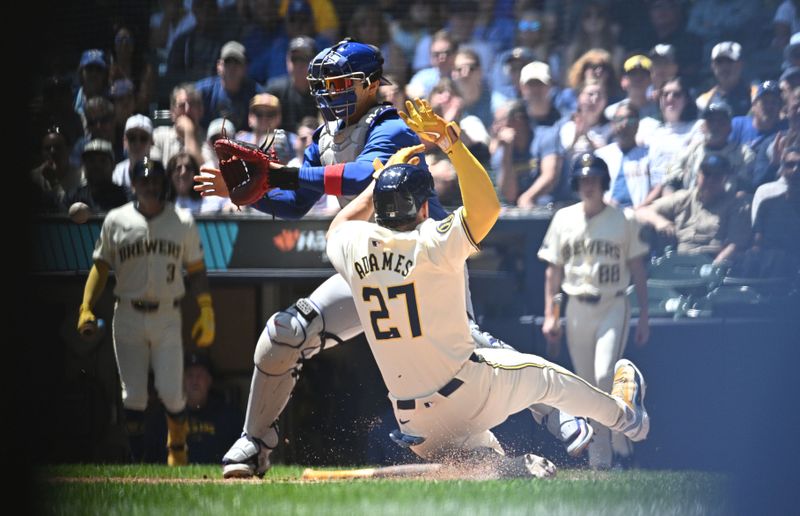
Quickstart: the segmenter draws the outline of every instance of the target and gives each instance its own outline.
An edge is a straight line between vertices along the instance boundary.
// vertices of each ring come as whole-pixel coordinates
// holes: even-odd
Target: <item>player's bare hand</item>
[[[229,192],[219,169],[203,166],[200,170],[200,175],[193,176],[193,181],[198,184],[193,185],[194,190],[200,192],[202,196],[212,196],[229,197]]]
[[[399,112],[400,116],[409,127],[423,140],[434,143],[445,152],[448,152],[454,143],[458,140],[460,133],[460,129],[455,122],[448,122],[433,111],[430,105],[426,100],[417,98],[415,101],[416,105],[408,99],[405,104],[407,113]]]
[[[96,318],[92,311],[87,307],[81,306],[78,320],[77,329],[81,336],[86,338],[91,337],[97,332],[98,327]]]
[[[644,347],[649,340],[650,333],[649,324],[649,317],[646,313],[644,314],[640,314],[636,330],[635,338],[635,342],[638,347]]]
[[[560,354],[560,350],[562,335],[562,330],[559,317],[546,316],[543,324],[542,331],[547,343],[547,355],[555,359]]]

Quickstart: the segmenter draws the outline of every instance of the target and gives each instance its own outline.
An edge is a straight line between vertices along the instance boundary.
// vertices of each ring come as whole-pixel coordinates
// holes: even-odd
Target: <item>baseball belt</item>
[[[139,311],[146,312],[150,312],[157,311],[161,305],[161,303],[156,301],[156,302],[144,300],[131,299],[130,302],[133,308]],[[180,304],[180,299],[176,298],[172,304],[173,308],[177,308]]]
[[[603,300],[603,295],[598,295],[582,294],[584,295],[570,296],[581,302],[591,304],[595,304],[599,303],[602,298]],[[619,297],[625,294],[625,290],[621,290],[616,292],[613,297]],[[606,298],[609,297],[607,294]]]
[[[440,389],[436,392],[445,397],[448,397],[461,387],[464,381],[454,377]],[[412,410],[416,408],[416,400],[412,399],[408,400],[396,400],[396,405],[399,410]],[[468,359],[473,362],[482,362],[481,358],[473,352]]]

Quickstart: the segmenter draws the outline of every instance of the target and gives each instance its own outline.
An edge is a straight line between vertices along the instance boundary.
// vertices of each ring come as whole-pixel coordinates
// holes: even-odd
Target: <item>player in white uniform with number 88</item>
[[[604,391],[611,389],[615,363],[621,358],[627,341],[630,310],[626,290],[632,277],[640,308],[636,337],[636,345],[643,345],[649,338],[646,272],[642,259],[648,251],[647,245],[640,239],[639,228],[633,217],[603,201],[603,194],[609,187],[610,177],[606,163],[599,157],[587,153],[577,157],[572,169],[571,184],[573,189],[579,192],[582,202],[561,209],[554,215],[537,256],[548,263],[545,280],[545,316],[543,332],[548,342],[548,355],[558,357],[561,339],[558,302],[553,300],[562,288],[569,297],[566,313],[567,345],[576,373]],[[589,464],[596,468],[609,468],[613,464],[610,430],[594,423],[595,436],[589,447]],[[623,435],[615,434],[613,450],[623,456],[631,455],[630,445]]]

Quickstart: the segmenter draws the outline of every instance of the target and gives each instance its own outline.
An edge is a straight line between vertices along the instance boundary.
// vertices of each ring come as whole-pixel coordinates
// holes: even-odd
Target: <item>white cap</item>
[[[742,47],[739,43],[731,41],[725,41],[719,43],[712,48],[711,59],[715,60],[719,58],[727,58],[736,61],[740,60]]]
[[[233,138],[235,134],[236,130],[234,124],[228,119],[218,118],[211,121],[208,127],[207,133],[207,137],[210,138],[217,135],[221,135],[223,131],[223,122],[226,135],[229,138]]]
[[[139,129],[143,130],[152,136],[153,126],[152,122],[149,117],[141,114],[135,114],[128,118],[125,125],[125,133],[133,129]]]
[[[537,80],[547,85],[551,84],[550,68],[546,63],[538,61],[533,61],[523,67],[520,72],[520,85],[522,86],[532,80]]]

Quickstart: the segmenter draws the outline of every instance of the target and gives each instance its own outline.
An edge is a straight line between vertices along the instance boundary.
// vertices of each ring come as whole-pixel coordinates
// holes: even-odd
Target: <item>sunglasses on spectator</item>
[[[444,50],[442,51],[431,51],[431,55],[436,58],[442,57],[446,57],[450,56],[453,52],[452,50]]]
[[[256,118],[272,118],[278,116],[281,112],[277,110],[257,110],[252,112]]]
[[[146,143],[150,141],[149,135],[143,134],[129,134],[125,136],[129,143]]]
[[[606,63],[588,63],[585,68],[588,69],[606,69],[607,65]]]
[[[797,169],[800,168],[800,161],[783,161],[781,164],[782,168],[789,170],[793,169]]]
[[[113,121],[113,115],[107,115],[97,118],[87,118],[86,121],[88,126],[101,125]]]
[[[677,90],[679,91],[669,90],[664,90],[662,93],[662,97],[667,98],[676,97],[676,98],[684,96],[683,91]]]
[[[519,31],[524,32],[537,32],[541,29],[542,25],[538,20],[523,20],[519,22],[517,27]]]

